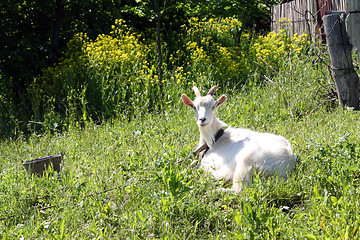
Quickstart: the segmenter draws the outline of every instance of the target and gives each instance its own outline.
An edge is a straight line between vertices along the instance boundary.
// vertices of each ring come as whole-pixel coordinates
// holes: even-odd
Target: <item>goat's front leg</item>
[[[240,162],[242,163],[238,163],[234,172],[233,179],[233,183],[232,190],[238,193],[242,191],[243,187],[244,186],[248,186],[250,185],[252,170],[252,166],[245,163],[245,160],[244,160]]]
[[[176,164],[180,164],[184,161],[191,159],[195,159],[195,161],[191,164],[191,168],[197,165],[200,160],[201,160],[199,155],[201,151],[204,151],[207,147],[207,145],[205,144],[199,147],[193,152],[192,151],[186,159],[182,159],[176,162]]]
[[[201,155],[201,152],[206,150],[208,145],[204,144],[198,148],[193,152],[189,155],[188,159],[195,158],[195,160],[191,163],[190,168],[197,168],[199,166],[199,162],[200,162],[204,154],[203,152]]]

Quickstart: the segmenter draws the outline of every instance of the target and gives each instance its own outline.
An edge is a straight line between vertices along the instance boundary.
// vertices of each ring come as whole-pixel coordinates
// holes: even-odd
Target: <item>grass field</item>
[[[129,33],[113,37],[102,35],[95,41],[81,42],[88,46],[83,52],[75,52],[69,47],[70,57],[55,67],[47,70],[33,87],[32,121],[17,119],[7,104],[2,104],[1,129],[10,133],[0,140],[0,239],[360,239],[360,196],[359,183],[360,165],[359,112],[348,109],[339,109],[334,100],[334,84],[326,64],[326,54],[316,47],[310,48],[305,35],[288,39],[285,34],[270,34],[254,39],[250,34],[243,34],[241,47],[228,47],[234,43],[220,44],[215,39],[229,40],[234,33],[229,27],[217,34],[219,21],[194,23],[195,27],[184,36],[184,49],[170,57],[173,66],[166,68],[164,79],[164,105],[158,103],[156,61],[146,61],[148,56],[139,47],[142,43]],[[204,94],[212,84],[221,86],[216,95],[227,94],[228,100],[218,110],[218,117],[230,126],[239,127],[282,135],[290,141],[299,161],[286,182],[276,177],[265,179],[254,176],[253,184],[238,194],[217,190],[229,186],[226,182],[216,181],[200,169],[189,169],[190,161],[176,164],[179,160],[186,158],[198,143],[198,131],[193,114],[180,100],[182,92],[192,97],[191,89],[195,83]],[[61,153],[65,154],[61,172],[57,173],[50,170],[42,177],[28,175],[21,163],[32,159]],[[128,50],[120,51],[118,46],[127,46]],[[9,119],[15,123],[5,125]],[[4,93],[2,103],[7,103]]]
[[[166,109],[162,114],[148,114],[130,121],[119,119],[99,125],[90,122],[83,127],[72,126],[67,132],[26,136],[0,141],[0,236],[5,239],[224,239],[359,239],[358,229],[360,222],[360,196],[359,183],[360,165],[359,112],[329,108],[319,97],[316,73],[299,69],[294,67],[295,71],[284,70],[273,82],[245,88],[238,92],[221,89],[216,95],[229,92],[228,101],[219,108],[218,117],[233,127],[242,127],[279,134],[289,139],[300,161],[286,182],[275,178],[265,179],[255,177],[253,185],[239,194],[216,191],[226,183],[216,181],[199,170],[189,168],[189,161],[177,166],[177,161],[186,157],[197,145],[198,133],[193,114],[180,100],[180,91],[177,107]],[[64,162],[60,174],[50,172],[42,178],[28,175],[22,165],[22,161],[55,154],[64,152]],[[307,69],[304,62],[301,69]]]

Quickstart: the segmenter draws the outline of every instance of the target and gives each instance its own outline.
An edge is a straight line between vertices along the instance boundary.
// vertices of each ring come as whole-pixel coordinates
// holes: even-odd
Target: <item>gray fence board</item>
[[[360,0],[293,0],[288,2],[282,3],[272,7],[272,16],[271,27],[273,31],[278,32],[282,29],[286,29],[291,36],[296,33],[301,34],[305,33],[310,34],[313,38],[316,36],[324,40],[324,33],[322,21],[322,17],[324,16],[326,11],[344,11],[349,14],[346,22],[347,28],[350,38],[350,40],[354,47],[360,50]],[[287,21],[279,21],[283,19]]]

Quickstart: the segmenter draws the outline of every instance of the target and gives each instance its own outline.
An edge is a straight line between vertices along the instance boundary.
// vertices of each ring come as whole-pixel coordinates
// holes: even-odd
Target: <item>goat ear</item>
[[[186,105],[192,108],[194,107],[194,103],[193,102],[189,97],[184,94],[181,95],[182,100],[184,103]]]
[[[223,95],[220,97],[219,98],[215,103],[216,108],[217,107],[224,103],[226,101],[227,97],[224,95]]]

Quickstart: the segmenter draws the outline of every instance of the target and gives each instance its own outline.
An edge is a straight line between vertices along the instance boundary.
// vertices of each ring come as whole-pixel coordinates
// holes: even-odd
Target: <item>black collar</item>
[[[191,153],[187,159],[191,159],[196,158],[195,162],[193,162],[190,166],[190,168],[199,167],[197,166],[200,161],[201,161],[202,157],[203,156],[204,156],[206,152],[210,149],[209,146],[205,143],[193,152]],[[214,143],[218,141],[221,137],[223,135],[224,131],[221,127],[216,133],[214,136]],[[184,160],[181,160],[176,163],[180,163]],[[200,155],[200,151],[201,152],[204,151],[204,153]]]
[[[216,132],[215,137],[215,142],[217,142],[219,138],[223,135],[224,131],[225,130],[221,128]]]
[[[216,133],[214,136],[215,140],[214,138],[214,143],[218,141],[221,137],[223,135],[224,131],[221,127]],[[206,146],[206,148],[203,154],[203,157],[210,148],[208,147],[210,146]]]

